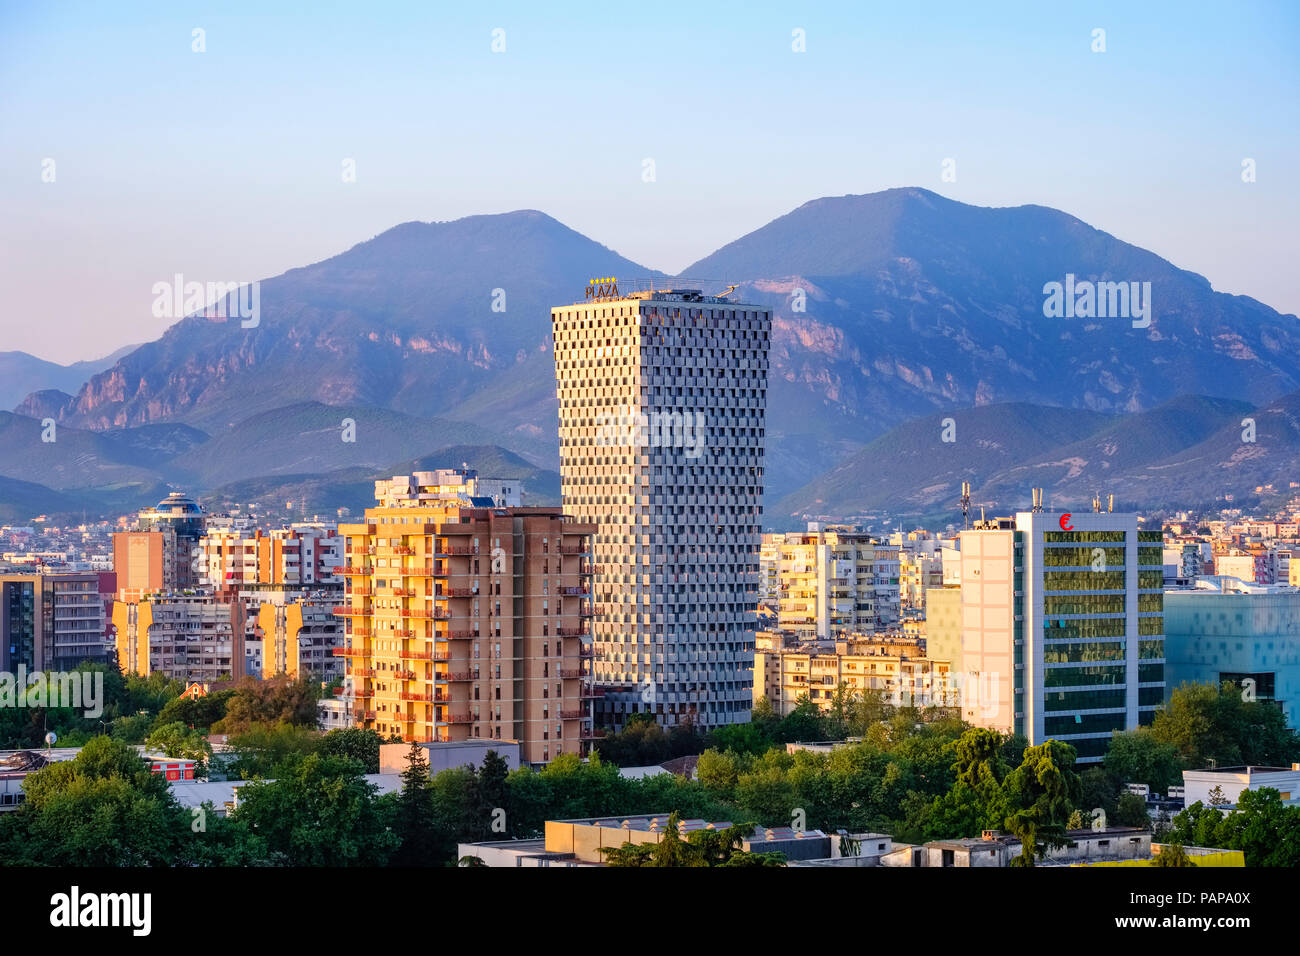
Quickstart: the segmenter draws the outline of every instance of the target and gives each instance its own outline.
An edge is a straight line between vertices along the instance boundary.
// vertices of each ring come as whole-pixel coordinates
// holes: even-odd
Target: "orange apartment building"
[[[333,653],[347,658],[345,689],[356,724],[410,741],[516,740],[523,763],[545,763],[561,753],[583,753],[593,735],[589,706],[597,691],[591,686],[591,551],[594,526],[569,519],[557,508],[497,508],[469,484],[459,493],[439,486],[433,472],[376,482],[377,507],[365,510],[365,524],[343,524],[345,603],[334,611],[345,619],[345,645]]]

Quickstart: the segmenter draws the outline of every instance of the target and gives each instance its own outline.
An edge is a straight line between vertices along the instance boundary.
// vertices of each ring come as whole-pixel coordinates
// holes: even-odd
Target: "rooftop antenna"
[[[1113,513],[1114,507],[1114,494],[1109,492],[1108,497],[1108,504],[1107,513]]]
[[[970,506],[970,482],[962,482],[961,502],[964,528],[969,529],[968,515]]]
[[[1100,513],[1101,507],[1101,502],[1099,492],[1094,492],[1092,503],[1094,513]]]
[[[1032,488],[1032,494],[1033,501],[1032,510],[1033,513],[1040,513],[1043,509],[1043,489],[1039,488]]]

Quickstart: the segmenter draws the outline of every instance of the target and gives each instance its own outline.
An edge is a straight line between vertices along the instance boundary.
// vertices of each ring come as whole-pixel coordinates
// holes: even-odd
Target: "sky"
[[[252,281],[327,258],[402,222],[537,208],[642,265],[671,273],[811,199],[917,185],[973,205],[1051,205],[1208,278],[1216,290],[1251,296],[1283,312],[1300,313],[1295,233],[1300,201],[1300,3],[669,3],[614,5],[603,3],[57,3],[0,1],[0,351],[18,349],[64,364],[158,337],[173,320],[153,316],[154,284],[180,273],[188,281]]]

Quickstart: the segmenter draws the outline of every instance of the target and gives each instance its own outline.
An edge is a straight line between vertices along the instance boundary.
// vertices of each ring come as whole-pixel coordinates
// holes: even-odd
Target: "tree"
[[[397,810],[393,828],[400,842],[391,862],[398,866],[431,866],[435,861],[440,842],[437,837],[428,763],[424,747],[412,742],[407,754],[407,767],[401,773],[402,787],[397,798]]]
[[[711,731],[707,738],[708,747],[718,752],[729,752],[739,755],[761,755],[776,744],[763,728],[763,724],[752,721],[750,723],[725,725]]]
[[[1016,866],[1033,866],[1035,858],[1042,859],[1049,848],[1067,845],[1066,825],[1081,796],[1079,777],[1074,770],[1076,751],[1072,746],[1055,740],[1049,740],[1044,744],[1026,749],[1022,763],[1006,777],[1002,787],[1009,811],[1004,826],[1022,841],[1022,853],[1011,862]]]
[[[973,728],[963,733],[956,743],[955,749],[956,757],[953,768],[957,775],[957,780],[976,790],[988,787],[999,787],[1010,769],[1002,758],[1001,749],[1005,741],[1002,735],[995,731],[983,728]]]
[[[319,750],[323,755],[346,757],[356,760],[366,768],[365,773],[376,774],[380,772],[380,746],[383,741],[378,732],[372,729],[354,728],[342,728],[329,731],[321,738]]]
[[[1152,866],[1166,868],[1192,868],[1196,866],[1181,843],[1173,843],[1163,845],[1159,854],[1155,855],[1152,861]]]
[[[131,747],[106,736],[93,737],[72,761],[52,763],[25,779],[26,802],[6,817],[0,836],[0,860],[9,865],[70,866],[168,866],[181,855],[183,834],[188,835],[188,814],[181,810],[171,794],[165,779],[151,772],[149,766]]]
[[[1115,732],[1104,760],[1105,768],[1124,783],[1144,783],[1154,792],[1162,793],[1181,781],[1182,766],[1178,749],[1174,744],[1159,738],[1148,728],[1139,728],[1131,731]]]
[[[275,781],[256,781],[240,789],[240,803],[233,815],[255,835],[265,841],[270,861],[292,866],[377,866],[385,864],[401,839],[384,825],[375,797],[375,787],[364,781],[359,764],[349,759],[313,754],[286,759]]]
[[[229,752],[221,757],[228,773],[240,779],[251,779],[257,777],[279,777],[283,764],[316,752],[321,746],[322,736],[315,731],[287,724],[268,725],[254,724],[244,731],[231,736],[228,741]],[[352,761],[358,772],[364,772],[364,766],[359,762]],[[340,755],[334,759],[351,759]]]
[[[710,791],[730,794],[734,792],[739,776],[738,762],[731,752],[724,753],[711,749],[701,754],[696,766],[696,778],[704,788]]]
[[[1287,727],[1284,712],[1272,702],[1243,699],[1242,689],[1228,682],[1218,687],[1208,684],[1184,684],[1173,691],[1166,706],[1157,713],[1149,731],[1156,740],[1172,745],[1178,752],[1184,769],[1197,769],[1213,765],[1226,766],[1243,764],[1285,766],[1300,759],[1300,743],[1294,731]]]
[[[618,867],[693,867],[785,866],[785,856],[779,853],[747,853],[742,850],[744,839],[755,830],[753,823],[735,825],[722,830],[695,830],[682,840],[680,812],[674,811],[669,817],[658,842],[637,844],[626,842],[621,846],[600,848],[608,865]]]
[[[217,733],[236,734],[249,731],[255,727],[283,724],[315,730],[317,722],[317,703],[320,693],[319,685],[305,679],[275,678],[267,681],[245,676],[235,686],[227,702],[225,717],[213,725],[212,730]]]
[[[506,760],[494,750],[487,750],[477,776],[475,826],[472,832],[475,838],[488,839],[494,835],[493,825],[507,813],[509,768]]]
[[[1151,823],[1145,800],[1139,795],[1127,791],[1119,795],[1114,822],[1120,826],[1138,827],[1150,829]]]
[[[206,776],[206,765],[212,754],[211,747],[201,732],[191,729],[179,721],[170,724],[157,726],[146,739],[145,744],[147,748],[161,751],[168,758],[190,759],[196,761],[196,776]]]
[[[776,740],[782,742],[816,741],[825,738],[822,716],[818,707],[805,695],[799,698],[794,709],[781,720],[774,735]]]

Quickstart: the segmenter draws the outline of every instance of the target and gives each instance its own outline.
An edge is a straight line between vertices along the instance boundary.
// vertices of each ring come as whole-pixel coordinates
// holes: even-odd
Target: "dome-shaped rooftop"
[[[155,510],[162,513],[181,514],[202,514],[202,508],[191,498],[183,492],[172,492],[164,499],[158,503]]]

